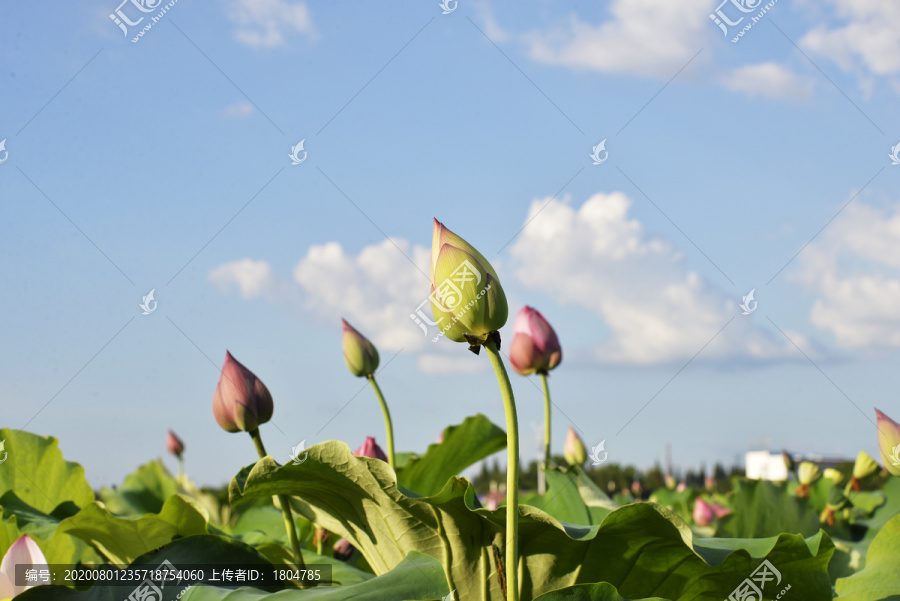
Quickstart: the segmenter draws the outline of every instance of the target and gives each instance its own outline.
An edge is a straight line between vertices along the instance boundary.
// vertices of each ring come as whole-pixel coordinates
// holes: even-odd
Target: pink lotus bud
[[[571,465],[583,466],[587,458],[586,448],[574,429],[571,426],[568,431],[564,446],[564,456],[566,461]]]
[[[711,476],[707,475],[704,480],[705,488],[709,491],[713,491],[716,489],[717,485],[715,478]]]
[[[731,510],[714,502],[713,501],[710,505],[717,519],[725,516],[730,514]]]
[[[642,494],[642,487],[640,481],[636,480],[632,481],[631,489],[632,493],[636,498],[640,498]]]
[[[675,489],[677,484],[675,478],[671,474],[667,473],[664,476],[664,482],[667,489],[671,490]]]
[[[715,515],[712,507],[699,496],[695,501],[693,512],[693,521],[699,526],[708,526],[712,521]]]
[[[680,481],[676,487],[676,492],[680,493],[686,491],[687,487],[686,483],[684,481]]]
[[[48,563],[39,547],[29,535],[23,534],[9,548],[0,563],[0,599],[10,599],[36,585],[30,585],[16,586],[15,581],[15,568],[17,564],[32,564],[43,565]]]
[[[354,451],[354,455],[358,457],[365,457],[378,459],[387,462],[387,457],[383,450],[377,445],[374,437],[367,437],[364,443],[359,448]]]
[[[180,458],[184,450],[184,442],[170,429],[167,436],[167,449],[170,454]]]
[[[545,373],[560,364],[562,352],[556,333],[540,312],[526,305],[516,317],[514,324],[514,337],[510,347],[509,357],[512,367],[521,375],[525,376],[535,373]]]
[[[458,342],[469,342],[470,346],[483,343],[491,332],[497,331],[506,323],[508,316],[508,304],[495,270],[479,251],[435,219],[434,223],[431,260],[431,300],[432,312],[443,334],[451,340]]]
[[[896,476],[900,476],[900,424],[899,424],[877,409],[876,409],[878,436],[880,453],[886,469],[892,474]]]
[[[379,356],[376,348],[369,340],[349,324],[346,320],[342,319],[343,331],[343,352],[346,365],[353,375],[360,377],[367,377],[374,374],[379,364]]]
[[[342,538],[334,544],[333,553],[334,558],[340,561],[349,561],[354,554],[356,550],[352,545],[349,540]]]
[[[265,385],[248,369],[237,360],[227,351],[221,374],[213,399],[213,411],[217,423],[228,432],[246,431],[251,432],[271,419],[273,412],[273,399]]]

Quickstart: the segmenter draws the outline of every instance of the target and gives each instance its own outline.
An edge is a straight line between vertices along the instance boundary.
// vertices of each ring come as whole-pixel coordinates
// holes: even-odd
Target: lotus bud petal
[[[676,487],[676,492],[680,493],[685,491],[687,489],[687,485],[684,481],[680,481]]]
[[[720,505],[714,502],[710,503],[710,504],[713,511],[717,519],[721,518],[731,513],[731,510],[728,508]]]
[[[707,475],[704,479],[704,486],[707,491],[716,491],[717,485],[715,478]]]
[[[494,269],[480,252],[435,219],[433,233],[431,263],[431,304],[434,317],[444,335],[455,342],[483,343],[489,334],[498,330],[506,323],[508,315],[507,299]]]
[[[582,466],[585,462],[587,458],[586,448],[574,429],[570,427],[567,434],[564,447],[564,456],[566,461],[573,466]]]
[[[514,337],[510,347],[509,356],[512,367],[521,375],[525,376],[535,373],[545,373],[559,365],[561,361],[562,351],[556,333],[540,312],[526,305],[516,317],[514,324]]]
[[[822,477],[821,469],[815,464],[807,461],[804,461],[800,463],[798,471],[798,479],[801,484],[811,485]]]
[[[9,548],[0,563],[0,599],[10,599],[36,585],[30,585],[16,586],[15,581],[15,568],[17,564],[44,565],[48,563],[39,547],[29,535],[23,534]]]
[[[667,473],[664,476],[664,482],[667,489],[671,490],[675,490],[677,483],[674,477],[671,474]]]
[[[693,521],[699,526],[708,526],[713,520],[715,514],[711,506],[700,497],[695,500],[693,511]]]
[[[226,355],[221,374],[213,399],[213,410],[216,421],[224,429],[229,432],[245,431],[250,432],[257,429],[259,425],[267,422],[271,419],[274,409],[272,396],[264,384],[248,369],[234,358],[229,351]]]
[[[379,353],[373,344],[346,321],[342,319],[343,331],[343,353],[346,364],[351,373],[358,377],[367,377],[374,374],[379,364]]]
[[[374,437],[367,437],[364,443],[359,448],[355,450],[353,454],[358,457],[365,457],[378,459],[387,462],[387,457],[383,450],[377,444]]]
[[[642,487],[640,481],[634,480],[631,486],[631,491],[635,498],[640,498],[642,494]]]
[[[876,410],[878,435],[879,448],[882,460],[886,469],[892,474],[896,476],[900,476],[900,424],[899,424],[877,409]]]
[[[180,458],[185,449],[183,441],[171,430],[168,430],[167,441],[167,449],[170,454]]]
[[[860,451],[854,464],[853,473],[853,477],[858,480],[860,480],[877,473],[880,469],[880,467],[874,459],[864,451]]]
[[[834,468],[826,468],[823,473],[823,477],[831,480],[834,486],[838,486],[844,479],[844,475],[838,470]]]

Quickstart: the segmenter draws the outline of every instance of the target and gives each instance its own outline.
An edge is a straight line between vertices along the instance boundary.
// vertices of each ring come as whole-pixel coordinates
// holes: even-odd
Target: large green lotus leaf
[[[617,506],[584,473],[579,467],[571,467],[564,470],[553,468],[545,472],[547,487],[547,492],[541,495],[530,495],[522,499],[522,503],[541,509],[561,522],[572,524],[585,525],[599,524]]]
[[[159,566],[166,560],[176,569],[190,569],[191,565],[252,566],[262,570],[275,568],[254,549],[241,543],[224,537],[212,535],[196,535],[177,540],[136,558],[133,563],[148,566]],[[129,586],[113,586],[100,584],[83,591],[77,591],[69,587],[56,585],[34,587],[16,596],[16,601],[122,601],[128,598],[134,587]],[[175,601],[178,594],[183,592],[189,582],[167,582],[162,589],[162,599],[153,601]],[[274,592],[284,587],[269,587],[267,591]],[[181,599],[187,599],[192,589],[188,589],[187,593],[182,595]]]
[[[21,534],[27,534],[32,537],[41,549],[48,562],[60,564],[95,563],[102,561],[101,557],[84,541],[66,534],[56,534],[56,529],[60,521],[79,511],[72,501],[64,502],[48,515],[32,507],[23,501],[12,491],[7,491],[0,499],[0,505],[5,526],[0,529],[0,557]]]
[[[784,485],[765,480],[735,479],[733,496],[731,500],[732,512],[718,521],[716,532],[716,537],[755,538],[775,536],[781,533],[793,533],[810,536],[818,531],[820,524],[818,515],[807,500],[789,494]]]
[[[176,480],[168,472],[161,461],[157,459],[139,467],[136,472],[127,476],[121,486],[113,489],[105,488],[100,491],[100,498],[112,513],[120,515],[141,515],[147,513],[158,513],[167,499],[178,492]]]
[[[57,528],[57,533],[66,532],[95,546],[114,564],[127,565],[139,556],[179,538],[207,533],[207,515],[193,499],[180,495],[173,495],[167,499],[158,513],[142,515],[139,519],[114,516],[101,502],[95,502],[83,509],[77,514],[62,521]]]
[[[826,569],[834,546],[822,531],[806,540],[801,535],[786,535],[754,541],[715,539],[695,541],[689,527],[670,510],[649,503],[636,503],[611,511],[600,525],[582,526],[561,523],[545,512],[530,506],[520,506],[519,544],[522,600],[577,584],[609,582],[625,597],[660,597],[679,601],[724,599],[766,558],[795,586],[803,589],[805,601],[831,600],[831,585]],[[398,489],[393,472],[383,461],[354,457],[345,443],[329,441],[311,447],[308,460],[301,465],[278,466],[269,456],[234,477],[229,490],[232,503],[279,494],[294,495],[304,517],[351,541],[361,551],[376,574],[384,574],[398,565],[413,550],[433,557],[442,563],[451,589],[458,590],[458,598],[501,599],[493,545],[504,556],[505,507],[494,511],[476,508],[474,491],[466,479],[454,478],[434,497],[407,496]]]
[[[466,418],[461,424],[444,429],[443,442],[430,445],[422,457],[411,457],[402,469],[398,469],[397,479],[402,486],[421,495],[431,496],[440,492],[449,478],[457,475],[474,463],[505,448],[506,442],[506,433],[481,414]]]
[[[866,559],[866,568],[849,577],[838,579],[835,586],[841,601],[873,601],[900,600],[900,532],[900,515],[895,515],[882,527],[869,546]]]
[[[619,595],[614,586],[608,583],[597,583],[593,584],[584,584],[568,587],[547,593],[535,599],[535,601],[667,601],[659,597],[646,597],[639,599],[634,598],[628,599]]]
[[[0,441],[4,441],[4,451],[8,454],[0,470],[0,496],[12,489],[22,501],[41,512],[48,513],[65,501],[71,501],[81,508],[94,500],[94,493],[85,478],[83,468],[76,463],[66,461],[58,447],[58,439],[48,436],[40,436],[27,432],[2,428],[0,432]]]

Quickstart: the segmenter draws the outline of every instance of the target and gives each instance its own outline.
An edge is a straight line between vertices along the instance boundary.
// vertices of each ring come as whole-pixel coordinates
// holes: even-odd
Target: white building
[[[788,479],[788,471],[781,452],[759,451],[751,451],[746,453],[745,458],[745,471],[747,479],[761,479],[777,481],[783,481]]]

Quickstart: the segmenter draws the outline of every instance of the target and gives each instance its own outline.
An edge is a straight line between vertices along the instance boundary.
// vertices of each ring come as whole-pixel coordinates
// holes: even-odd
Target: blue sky
[[[95,487],[117,482],[141,463],[162,455],[168,427],[185,439],[187,473],[203,484],[221,484],[255,456],[249,437],[222,432],[212,418],[211,401],[226,348],[259,375],[275,397],[274,422],[261,428],[270,453],[285,461],[293,445],[338,438],[356,448],[368,434],[384,440],[379,408],[365,382],[349,375],[341,357],[341,316],[374,340],[382,356],[381,385],[393,410],[398,450],[424,450],[443,428],[479,411],[502,425],[502,405],[487,359],[445,339],[432,344],[408,317],[429,292],[427,277],[433,216],[481,250],[498,270],[513,316],[526,303],[539,309],[553,324],[565,349],[562,365],[552,373],[554,450],[573,423],[591,446],[605,439],[610,460],[647,467],[663,459],[666,442],[680,467],[729,463],[760,447],[852,456],[860,449],[877,454],[873,407],[899,418],[897,361],[900,342],[900,169],[889,156],[900,140],[900,8],[867,0],[779,1],[734,43],[732,37],[766,6],[649,0],[578,5],[546,1],[506,4],[483,2],[418,3],[176,2],[139,39],[134,37],[167,4],[102,2],[0,5],[0,161],[0,282],[2,425],[57,436],[67,458],[82,463]],[[526,460],[534,457],[542,407],[538,381],[513,375]],[[727,38],[709,17],[717,8],[733,23]],[[138,304],[152,288],[158,309],[144,316]],[[758,309],[745,316],[738,305],[752,288]],[[108,15],[118,10],[133,23],[126,36]],[[303,139],[306,160],[293,166],[288,154]],[[597,166],[588,155],[603,139],[608,156]],[[510,342],[513,319],[500,332]]]

